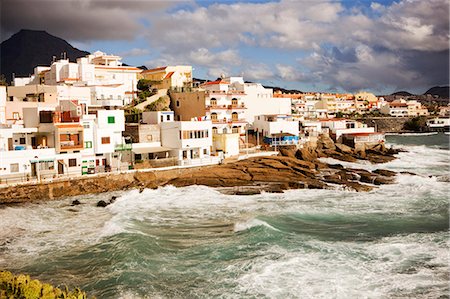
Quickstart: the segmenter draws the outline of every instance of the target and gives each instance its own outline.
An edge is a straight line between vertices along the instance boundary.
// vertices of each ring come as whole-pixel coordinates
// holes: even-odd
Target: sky
[[[111,54],[121,55],[124,63],[137,66],[144,65],[150,68],[168,65],[193,65],[195,78],[214,79],[220,76],[243,76],[245,80],[291,89],[306,91],[343,92],[371,91],[377,94],[387,94],[401,90],[422,93],[432,86],[449,84],[449,0],[444,0],[312,1],[193,1],[113,0],[1,0],[1,40],[5,40],[21,29],[45,30],[49,33],[64,39],[79,49],[93,52],[98,50]]]

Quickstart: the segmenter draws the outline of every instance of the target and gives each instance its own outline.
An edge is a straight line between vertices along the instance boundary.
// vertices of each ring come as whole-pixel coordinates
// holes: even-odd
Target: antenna
[[[66,60],[67,54],[68,53],[64,52],[64,60]]]

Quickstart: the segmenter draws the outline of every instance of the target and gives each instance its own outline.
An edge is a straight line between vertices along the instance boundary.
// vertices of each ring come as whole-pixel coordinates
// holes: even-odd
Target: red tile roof
[[[167,67],[168,66],[163,66],[165,67],[161,67],[145,70],[141,73],[147,73],[157,71],[165,70]]]
[[[228,82],[220,80],[215,80],[217,81],[213,81],[204,83],[204,85],[208,85],[223,84],[231,84]]]
[[[165,77],[164,79],[171,78],[174,73],[175,72],[169,72]]]

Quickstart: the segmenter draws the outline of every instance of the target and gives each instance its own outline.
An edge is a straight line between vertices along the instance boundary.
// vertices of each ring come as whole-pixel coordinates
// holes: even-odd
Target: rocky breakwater
[[[221,192],[228,194],[256,194],[262,191],[269,192],[281,192],[288,189],[299,189],[304,188],[317,189],[343,187],[347,189],[359,191],[370,191],[377,185],[394,183],[396,172],[380,169],[372,172],[363,169],[345,168],[339,164],[328,164],[323,162],[318,158],[331,157],[340,160],[354,162],[360,159],[368,160],[374,163],[382,163],[395,159],[394,154],[398,153],[398,150],[386,149],[382,144],[357,152],[353,148],[340,144],[336,144],[327,136],[320,138],[315,148],[305,148],[298,150],[291,148],[284,148],[280,149],[281,156],[251,158],[233,163],[205,168],[181,175],[169,181],[165,184],[175,186],[204,185],[212,187],[218,187]]]

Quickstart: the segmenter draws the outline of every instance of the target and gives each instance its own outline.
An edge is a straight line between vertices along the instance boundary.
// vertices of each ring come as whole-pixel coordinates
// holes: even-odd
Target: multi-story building
[[[178,66],[167,66],[146,70],[142,71],[138,78],[154,81],[153,87],[160,89],[173,89],[181,91],[183,88],[187,88],[192,87],[192,66]]]
[[[261,116],[256,116],[253,124],[253,128],[258,135],[260,132],[264,139],[264,141],[272,146],[294,145],[298,144],[299,140],[299,121],[293,119],[292,115],[259,115]]]
[[[245,113],[246,107],[243,99],[245,95],[244,91],[233,88],[229,88],[231,83],[223,80],[216,80],[218,81],[208,82],[203,85],[203,87],[206,91],[205,95],[206,115],[212,121],[213,125],[212,129],[214,134],[223,134],[232,133],[245,134],[246,126],[248,122]]]
[[[185,121],[163,122],[161,124],[161,143],[163,147],[171,148],[171,156],[177,157],[180,161],[184,160],[201,159],[210,156],[212,144],[212,122],[207,120],[208,121]]]
[[[327,128],[329,131],[329,135],[336,141],[342,143],[342,138],[343,134],[355,134],[364,133],[362,134],[371,133],[375,133],[375,127],[368,127],[367,125],[357,121],[348,119],[332,118],[334,119],[324,119],[320,120],[322,129]]]
[[[113,55],[108,55],[102,52],[98,51],[85,57],[78,58],[76,63],[69,62],[69,59],[63,59],[53,62],[50,67],[39,67],[35,68],[34,75],[28,78],[16,78],[14,82],[14,86],[33,85],[43,84],[48,85],[62,85],[85,86],[91,89],[91,105],[116,106],[122,106],[129,103],[134,99],[136,94],[137,75],[142,71],[136,67],[122,66],[121,57]],[[106,100],[115,102],[102,102]]]
[[[381,107],[380,111],[381,113],[396,117],[408,117],[425,116],[429,115],[428,108],[424,107],[418,102],[414,100],[407,101],[403,99],[399,99],[388,103]]]

